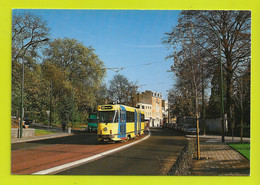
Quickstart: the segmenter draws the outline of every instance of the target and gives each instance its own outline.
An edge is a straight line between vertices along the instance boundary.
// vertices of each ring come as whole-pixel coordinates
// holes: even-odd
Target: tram
[[[88,127],[87,128],[89,132],[96,132],[97,130],[97,124],[98,122],[97,117],[97,113],[90,113],[89,116],[88,121],[88,125],[87,123]]]
[[[144,112],[140,111],[139,109],[123,105],[115,104],[117,105],[102,105],[98,106],[98,128],[97,132],[98,142],[122,141],[126,141],[128,140],[144,134],[145,125],[144,122]]]

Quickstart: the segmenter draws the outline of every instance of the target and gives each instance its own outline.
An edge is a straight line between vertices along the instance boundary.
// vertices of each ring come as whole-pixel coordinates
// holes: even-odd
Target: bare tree
[[[244,104],[250,104],[250,66],[248,66],[247,70],[238,72],[238,75],[237,73],[233,73],[235,74],[234,83],[234,92],[232,96],[234,102],[236,107],[240,110],[240,138],[241,142],[243,142],[243,138],[244,122]],[[233,126],[232,124],[232,128],[233,130]]]
[[[183,41],[188,38],[187,37],[191,26],[194,28],[194,34],[196,42],[204,53],[207,53],[207,57],[210,58],[208,68],[212,69],[212,73],[217,68],[220,56],[219,55],[219,50],[220,48],[223,61],[223,65],[226,75],[226,103],[226,111],[229,118],[231,114],[229,108],[231,107],[232,103],[233,84],[234,72],[248,64],[243,59],[251,55],[251,11],[181,11],[178,21],[180,23],[172,29],[170,33],[166,33],[166,37],[163,43],[167,43],[175,52]],[[173,57],[176,53],[171,53],[169,57]]]
[[[44,44],[48,41],[49,31],[49,27],[48,29],[47,24],[42,18],[31,13],[21,13],[23,14],[14,13],[13,15],[12,30],[12,59],[13,61],[18,59],[19,57],[23,57],[28,51],[32,52],[32,53],[37,51],[38,47],[39,47]]]
[[[109,88],[108,93],[110,101],[114,102],[131,106],[135,106],[135,97],[137,93],[138,85],[137,87],[136,83],[130,82],[129,81],[125,76],[118,74],[113,77],[113,78],[109,83]]]

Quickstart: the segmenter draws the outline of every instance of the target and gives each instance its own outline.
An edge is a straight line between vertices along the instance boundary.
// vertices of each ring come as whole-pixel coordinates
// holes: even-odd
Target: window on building
[[[144,114],[141,114],[141,122],[144,122]]]

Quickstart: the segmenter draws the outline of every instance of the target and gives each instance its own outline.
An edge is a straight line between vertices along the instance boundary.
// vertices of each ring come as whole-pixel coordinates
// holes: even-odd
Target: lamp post
[[[50,121],[49,123],[50,117],[50,111],[46,111],[48,119],[47,130],[49,130],[49,125]]]

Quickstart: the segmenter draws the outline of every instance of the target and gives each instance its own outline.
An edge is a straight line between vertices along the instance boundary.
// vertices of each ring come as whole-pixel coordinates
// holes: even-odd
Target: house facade
[[[157,127],[161,126],[163,120],[162,113],[162,94],[160,93],[155,92],[151,91],[146,91],[139,94],[138,95],[138,100],[137,107],[138,107],[143,111],[146,113],[145,118],[145,119],[149,121],[149,126],[152,127]]]

